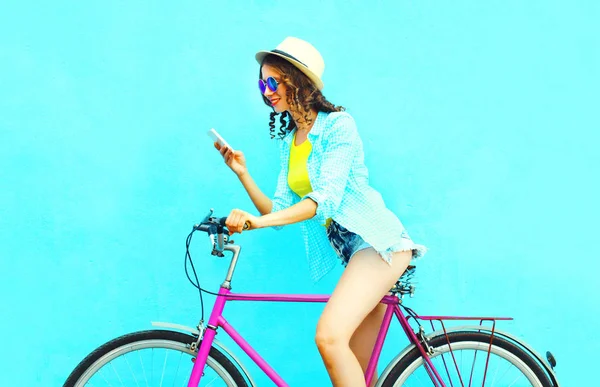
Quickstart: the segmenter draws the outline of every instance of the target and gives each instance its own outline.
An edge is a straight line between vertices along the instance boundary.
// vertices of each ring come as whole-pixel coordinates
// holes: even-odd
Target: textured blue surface
[[[585,386],[587,378],[580,355],[589,355],[600,344],[592,329],[600,317],[598,274],[598,172],[599,8],[595,1],[415,2],[302,1],[293,3],[268,1],[240,2],[181,2],[176,5],[141,2],[20,2],[5,3],[0,14],[0,280],[3,338],[1,385],[11,386],[59,386],[79,360],[97,346],[116,335],[149,327],[151,319],[195,325],[199,317],[198,297],[183,273],[184,242],[189,229],[212,208],[223,217],[233,208],[253,209],[240,183],[222,163],[205,132],[214,126],[232,146],[245,152],[251,172],[262,189],[272,196],[279,168],[278,151],[268,135],[268,111],[258,95],[255,51],[274,48],[285,36],[296,36],[312,42],[325,57],[325,95],[334,103],[346,106],[360,129],[372,184],[410,231],[411,237],[430,248],[417,270],[419,289],[409,305],[422,314],[493,314],[514,316],[516,322],[500,326],[522,337],[540,351],[552,349],[558,361],[557,371],[564,386]],[[228,319],[292,385],[328,385],[327,377],[312,338],[322,305],[247,305],[239,302],[226,308]],[[237,236],[244,249],[233,285],[234,291],[327,293],[334,287],[342,266],[314,286],[309,279],[298,225],[277,232],[269,229]],[[201,266],[202,285],[215,289],[223,278],[227,264],[208,255],[208,242],[197,235],[191,253]],[[385,361],[406,344],[394,328],[384,354]],[[250,367],[260,385],[269,385],[256,367]],[[275,313],[282,317],[266,330],[265,321]]]

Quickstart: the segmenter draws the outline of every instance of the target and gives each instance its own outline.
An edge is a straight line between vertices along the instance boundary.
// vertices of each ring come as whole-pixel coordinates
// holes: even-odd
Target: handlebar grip
[[[223,218],[219,218],[218,221],[221,226],[226,226],[225,221],[226,223],[227,217],[221,217]],[[248,221],[246,221],[243,227],[243,230],[248,230],[250,227],[250,222]]]

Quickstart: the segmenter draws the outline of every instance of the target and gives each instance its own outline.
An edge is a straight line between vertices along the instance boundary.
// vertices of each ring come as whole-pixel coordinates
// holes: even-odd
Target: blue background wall
[[[407,226],[413,238],[431,249],[418,265],[419,289],[409,305],[422,314],[486,314],[515,316],[516,321],[501,327],[522,337],[540,351],[552,349],[558,360],[558,375],[565,386],[585,385],[586,374],[579,356],[592,353],[599,343],[594,327],[600,317],[598,295],[598,173],[599,5],[594,1],[412,2],[309,1],[185,2],[173,5],[144,2],[6,2],[0,13],[0,257],[3,343],[1,385],[60,385],[78,361],[95,347],[117,335],[149,327],[151,319],[195,325],[199,317],[197,294],[183,273],[184,240],[192,225],[214,207],[218,215],[227,215],[233,207],[254,210],[240,183],[221,161],[204,132],[215,126],[233,146],[245,152],[251,172],[264,192],[272,196],[278,167],[277,150],[268,135],[268,109],[262,104],[256,85],[258,69],[253,56],[258,49],[272,49],[287,35],[311,41],[325,55],[325,94],[333,103],[345,105],[357,120],[373,185]],[[328,379],[314,346],[313,331],[322,305],[234,305],[226,311],[230,320],[292,385],[327,385]],[[235,291],[329,293],[335,284],[342,267],[314,286],[309,279],[297,224],[281,231],[263,230],[236,237],[244,248],[233,286]],[[228,264],[208,255],[208,241],[197,235],[192,252],[201,269],[202,285],[216,289]],[[385,355],[387,359],[406,344],[395,329]],[[281,316],[266,333],[261,331],[274,312]],[[253,368],[258,383],[268,385],[264,376]]]

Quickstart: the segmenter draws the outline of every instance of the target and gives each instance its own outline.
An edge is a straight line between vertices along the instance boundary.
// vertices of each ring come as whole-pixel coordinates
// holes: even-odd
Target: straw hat
[[[325,67],[324,61],[321,55],[316,48],[306,41],[293,37],[286,37],[275,49],[268,51],[259,51],[255,56],[258,63],[262,64],[263,59],[268,55],[276,55],[290,62],[301,71],[321,90],[324,86],[321,78]]]

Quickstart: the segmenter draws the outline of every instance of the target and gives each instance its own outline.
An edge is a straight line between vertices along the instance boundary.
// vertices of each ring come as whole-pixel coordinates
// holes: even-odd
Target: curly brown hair
[[[344,107],[334,105],[326,99],[322,93],[317,87],[307,76],[288,61],[276,55],[267,55],[262,62],[259,71],[259,78],[262,79],[262,66],[266,64],[272,67],[279,72],[281,76],[280,82],[286,85],[286,101],[291,108],[301,113],[308,124],[313,120],[309,116],[309,112],[314,109],[318,112],[336,112],[345,111]],[[278,113],[274,111],[270,113],[270,121],[269,123],[271,140],[277,136],[281,139],[285,137],[291,131],[297,127],[289,112]],[[280,114],[280,125],[279,132],[275,134],[275,118]],[[262,95],[263,101],[267,106],[272,107],[268,98]]]

